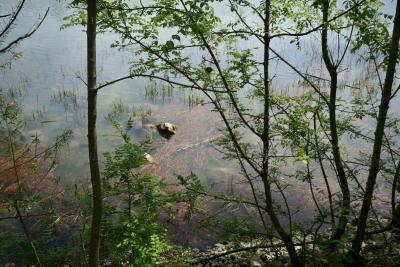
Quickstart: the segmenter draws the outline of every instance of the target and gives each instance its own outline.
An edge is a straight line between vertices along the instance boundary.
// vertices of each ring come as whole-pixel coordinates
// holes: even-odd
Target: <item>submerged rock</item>
[[[171,123],[166,122],[161,124],[156,125],[157,129],[161,135],[164,134],[171,135],[169,136],[176,134],[177,129],[176,125],[175,125]]]
[[[162,123],[154,125],[146,125],[145,127],[149,128],[153,128],[157,129],[157,130],[162,137],[169,139],[172,135],[176,134],[177,130],[177,126],[173,124],[168,122],[163,122],[165,123]]]

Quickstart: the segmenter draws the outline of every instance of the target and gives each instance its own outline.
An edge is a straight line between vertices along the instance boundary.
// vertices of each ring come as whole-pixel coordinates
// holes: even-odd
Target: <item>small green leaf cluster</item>
[[[130,134],[133,124],[131,117],[128,120],[125,127],[116,119],[112,116],[108,116],[108,120],[112,125],[117,133],[123,140],[123,144],[115,149],[113,153],[104,153],[105,161],[105,165],[103,173],[103,186],[105,193],[106,213],[115,214],[119,215],[115,217],[108,215],[102,229],[104,248],[108,253],[115,264],[123,266],[153,266],[157,262],[161,262],[166,260],[160,255],[170,247],[166,237],[166,232],[165,227],[158,223],[158,207],[166,204],[168,196],[162,191],[163,185],[155,176],[147,173],[141,174],[135,170],[146,163],[144,156],[144,151],[146,151],[147,144],[141,143],[137,144],[132,142]],[[121,205],[113,203],[118,200],[127,204]]]
[[[354,264],[354,260],[349,254],[350,249],[351,251],[351,246],[352,234],[348,231],[338,240],[332,240],[328,242],[327,243],[327,244],[332,246],[333,244],[337,249],[333,252],[329,253],[328,257],[328,261],[331,265],[341,267],[350,266]]]
[[[141,216],[130,221],[123,222],[118,229],[114,229],[113,233],[118,240],[115,240],[116,244],[115,253],[116,260],[113,262],[121,266],[153,266],[157,263],[160,264],[166,262],[166,258],[161,255],[171,247],[166,240],[167,238],[165,228],[161,227],[157,222],[150,222]],[[106,235],[105,240],[106,242],[110,240]]]
[[[148,163],[143,156],[150,148],[150,143],[147,141],[135,143],[130,132],[133,126],[133,117],[129,117],[124,125],[111,114],[107,118],[123,142],[120,146],[116,147],[112,153],[104,152],[105,162],[103,174],[103,180],[105,211],[105,216],[102,229],[103,251],[106,256],[116,266],[152,266],[167,262],[167,258],[163,255],[172,247],[167,236],[166,226],[159,222],[161,218],[173,219],[181,202],[187,204],[187,215],[196,212],[195,194],[181,191],[168,191],[166,184],[153,174],[140,171],[141,167]],[[187,181],[190,185],[194,183]]]
[[[377,63],[379,67],[383,67],[387,65],[390,45],[390,39],[389,26],[393,17],[392,15],[384,13],[380,10],[384,5],[384,1],[376,0],[370,0],[367,4],[360,7],[349,13],[349,18],[354,21],[354,23],[357,29],[353,43],[352,52],[366,50],[365,59],[369,60],[372,58],[384,57],[382,61]],[[348,6],[350,6],[352,2],[348,1]]]

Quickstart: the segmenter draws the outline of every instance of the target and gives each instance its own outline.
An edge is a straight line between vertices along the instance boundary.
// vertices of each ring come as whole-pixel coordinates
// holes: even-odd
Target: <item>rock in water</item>
[[[154,163],[154,159],[153,158],[150,154],[146,153],[144,153],[144,155],[143,155],[145,160],[150,163]]]
[[[144,125],[145,128],[156,129],[158,129],[157,130],[161,136],[168,139],[177,132],[177,126],[171,123],[167,122],[163,123],[157,124],[156,125],[152,124]]]
[[[177,126],[171,123],[165,122],[166,123],[157,124],[156,127],[161,136],[162,136],[168,139],[169,138],[173,135],[176,134],[177,128]]]

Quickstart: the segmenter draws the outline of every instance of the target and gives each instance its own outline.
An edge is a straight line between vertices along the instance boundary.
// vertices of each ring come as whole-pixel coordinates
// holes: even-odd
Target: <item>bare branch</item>
[[[105,82],[105,83],[97,87],[96,90],[99,90],[103,88],[118,82],[129,79],[132,79],[136,77],[146,77],[152,79],[156,79],[164,81],[170,84],[170,85],[174,85],[198,90],[211,92],[216,93],[227,93],[226,91],[222,91],[200,87],[196,85],[191,85],[173,81],[169,79],[154,75],[144,74],[134,74],[126,76],[114,80],[109,82]]]
[[[0,53],[3,53],[13,46],[20,42],[21,41],[31,36],[36,32],[43,22],[47,16],[50,9],[50,6],[46,11],[45,15],[44,16],[40,21],[38,25],[31,31],[22,36],[18,37],[18,38],[11,42],[6,46],[4,48],[0,48]]]
[[[19,5],[17,9],[12,15],[11,19],[10,20],[2,31],[1,30],[0,37],[4,37],[2,36],[5,35],[15,21],[17,17],[22,9],[26,1],[27,0],[22,0]]]
[[[318,87],[309,79],[300,71],[285,59],[277,53],[274,49],[270,48],[270,49],[276,56],[293,70],[303,79],[311,86],[318,95],[322,98],[325,103],[329,106],[329,102],[325,95],[323,95]]]

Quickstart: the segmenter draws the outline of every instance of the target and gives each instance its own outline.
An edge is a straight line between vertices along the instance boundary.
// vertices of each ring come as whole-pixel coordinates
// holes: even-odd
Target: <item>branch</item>
[[[255,128],[249,124],[249,122],[245,119],[241,110],[240,109],[236,100],[232,94],[232,91],[225,76],[214,52],[210,45],[204,36],[201,32],[198,32],[199,36],[211,57],[215,66],[216,66],[219,75],[224,86],[228,93],[228,95],[235,110],[237,114],[240,118],[244,125],[253,133],[258,137],[261,137],[261,134],[257,132]],[[191,23],[197,24],[195,20],[190,16],[190,13],[187,8],[185,4],[182,0],[180,0],[180,1],[188,15],[189,19],[193,22]]]
[[[13,14],[11,19],[7,24],[3,30],[0,34],[0,37],[2,37],[10,28],[15,21],[25,3],[26,0],[22,0],[19,5],[16,12]],[[8,16],[10,15],[6,15],[4,16]]]
[[[208,89],[196,86],[197,85],[192,85],[184,84],[179,82],[173,81],[169,79],[158,76],[145,74],[132,74],[134,75],[130,75],[123,77],[119,78],[109,82],[105,82],[105,83],[97,87],[96,90],[99,90],[103,88],[118,82],[129,79],[132,79],[136,77],[146,77],[152,79],[156,79],[164,81],[172,85],[176,85],[179,86],[198,90],[211,92],[216,93],[228,93],[225,91],[221,91],[212,89]]]
[[[321,77],[311,74],[307,73],[302,73],[306,76],[307,76],[320,80],[325,81],[330,83],[331,81],[332,80]],[[354,89],[361,90],[361,88],[359,87],[354,86],[346,84],[343,86]]]
[[[139,40],[131,35],[130,32],[125,32],[118,29],[114,27],[112,27],[117,33],[121,34],[124,38],[129,39],[133,41],[146,51],[155,56],[161,60],[173,69],[181,74],[192,83],[199,88],[201,88],[197,81],[193,78],[183,69],[178,66],[166,58],[161,55],[156,51]],[[222,110],[221,106],[218,100],[213,98],[208,91],[202,91],[207,97],[215,106],[217,111],[221,116],[228,131],[232,141],[235,146],[246,161],[253,169],[253,170],[259,174],[261,174],[260,170],[259,170],[254,162],[248,157],[246,155],[239,143],[233,132],[233,130],[226,116]],[[114,22],[115,22],[114,18],[111,12],[107,12],[110,18]]]
[[[87,82],[78,74],[76,74],[76,78],[80,80],[80,82],[81,80],[83,84],[84,83],[87,87]]]
[[[343,53],[336,63],[337,68],[342,62],[343,61],[348,50],[351,42],[351,39],[353,35],[354,27],[354,23],[351,28],[350,34],[347,42]],[[340,43],[339,40],[338,43]]]
[[[293,37],[299,37],[307,35],[319,30],[326,24],[324,23],[316,27],[305,32],[299,33],[283,33],[272,35],[268,38],[272,39],[278,37],[290,36]],[[341,17],[347,14],[356,8],[360,6],[366,2],[366,0],[361,0],[361,1],[353,5],[352,7],[341,13],[328,20],[327,23],[329,23],[336,20]]]
[[[159,5],[151,6],[146,6],[122,8],[115,7],[109,6],[108,7],[106,3],[103,3],[107,6],[105,8],[109,10],[126,11],[132,12],[135,11],[156,10],[154,9],[163,10],[174,12],[185,14],[186,14],[186,12],[182,10],[174,8],[163,6],[157,6]]]
[[[398,85],[398,86],[394,92],[391,96],[391,99],[394,98],[399,91],[400,89],[400,85]]]
[[[5,47],[1,49],[0,48],[0,53],[4,53],[6,51],[11,47],[15,45],[19,42],[31,36],[36,32],[43,22],[47,16],[50,9],[50,7],[48,7],[44,16],[40,21],[38,25],[30,32],[29,32],[24,35],[19,37],[13,41],[11,42]],[[0,35],[1,37],[1,33]]]
[[[194,193],[208,197],[215,198],[213,199],[221,200],[226,202],[230,202],[238,204],[246,204],[256,208],[259,209],[266,211],[266,208],[258,204],[258,200],[256,203],[246,200],[231,198],[208,193],[208,192],[203,191],[199,191],[192,188],[185,188],[188,190]]]
[[[281,60],[286,64],[293,70],[310,85],[318,95],[322,98],[325,103],[329,106],[329,102],[327,98],[323,95],[317,86],[309,80],[306,76],[290,63],[276,52],[274,49],[270,48],[270,52],[271,51]]]

